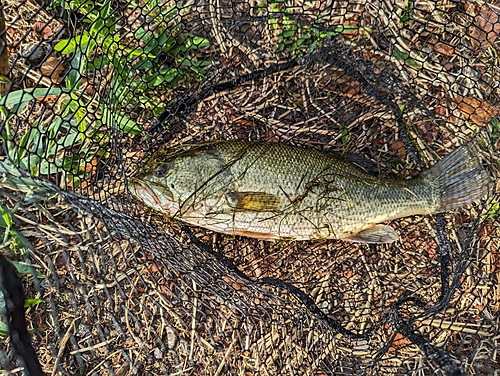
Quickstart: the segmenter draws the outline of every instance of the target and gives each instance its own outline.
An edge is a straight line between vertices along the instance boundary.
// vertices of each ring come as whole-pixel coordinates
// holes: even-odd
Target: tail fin
[[[442,212],[462,207],[475,201],[487,194],[491,183],[491,177],[482,167],[480,163],[479,152],[473,145],[468,146],[463,146],[446,156],[429,170],[423,172],[423,176],[430,181],[433,186],[438,188],[440,192],[440,197],[437,208],[437,212]]]

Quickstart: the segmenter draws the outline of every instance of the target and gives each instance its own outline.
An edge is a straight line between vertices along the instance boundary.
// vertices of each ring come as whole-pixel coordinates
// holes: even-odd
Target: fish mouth
[[[132,195],[149,206],[157,210],[165,211],[165,201],[172,201],[173,197],[172,193],[166,188],[162,186],[155,183],[148,182],[138,179],[132,178],[129,187]],[[164,200],[160,199],[159,194],[163,196]]]

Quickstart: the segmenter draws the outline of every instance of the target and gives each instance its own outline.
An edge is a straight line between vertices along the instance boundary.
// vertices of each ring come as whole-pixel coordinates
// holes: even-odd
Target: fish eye
[[[170,165],[169,164],[165,164],[161,166],[156,170],[155,175],[158,177],[163,177],[167,174],[170,169]]]

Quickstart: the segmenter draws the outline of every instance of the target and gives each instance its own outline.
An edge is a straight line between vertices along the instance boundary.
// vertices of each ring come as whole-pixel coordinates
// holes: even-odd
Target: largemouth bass
[[[134,196],[152,208],[186,223],[226,234],[246,236],[265,240],[286,239],[302,240],[335,238],[368,243],[386,243],[396,241],[398,237],[393,227],[379,223],[412,215],[442,212],[461,207],[478,200],[487,193],[491,177],[481,166],[476,152],[468,147],[461,147],[445,157],[431,168],[410,179],[401,181],[378,178],[369,174],[332,152],[307,149],[275,143],[232,141],[222,141],[191,146],[174,154],[164,151],[157,152],[148,164],[132,177],[129,189]]]

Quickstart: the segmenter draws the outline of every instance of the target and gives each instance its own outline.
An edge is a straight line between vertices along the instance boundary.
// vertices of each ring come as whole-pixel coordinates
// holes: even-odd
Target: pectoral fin
[[[393,228],[387,225],[375,225],[368,229],[362,231],[358,233],[345,238],[343,239],[353,242],[358,242],[378,244],[391,243],[395,241],[399,238],[397,234]]]
[[[281,200],[278,196],[271,194],[263,192],[230,192],[226,194],[226,198],[229,205],[235,209],[241,211],[276,211],[281,204]]]

